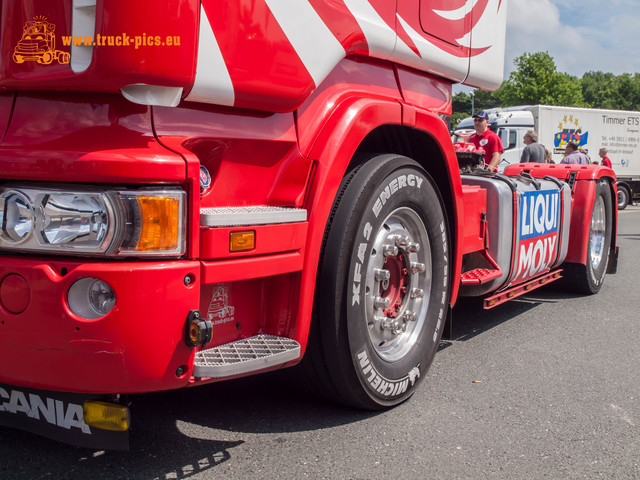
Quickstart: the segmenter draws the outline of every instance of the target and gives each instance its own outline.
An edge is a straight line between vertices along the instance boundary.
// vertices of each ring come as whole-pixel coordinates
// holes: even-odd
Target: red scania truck
[[[483,171],[476,152],[455,151],[447,128],[454,82],[492,90],[502,81],[507,1],[503,0],[141,0],[135,2],[94,0],[1,0],[0,31],[0,423],[89,448],[127,448],[129,424],[128,395],[194,386],[299,364],[317,386],[337,400],[366,409],[388,408],[409,398],[428,371],[456,299],[461,295],[483,297],[487,309],[559,278],[578,291],[596,293],[617,264],[615,173],[599,166],[513,165],[503,175]],[[41,63],[25,54],[14,60],[26,24],[47,21],[70,62]]]

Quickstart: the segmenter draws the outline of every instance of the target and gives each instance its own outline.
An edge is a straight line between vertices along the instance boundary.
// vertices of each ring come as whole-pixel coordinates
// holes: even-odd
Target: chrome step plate
[[[298,342],[288,338],[262,334],[197,352],[194,361],[193,376],[219,378],[260,370],[285,363],[300,358],[300,346]]]
[[[200,209],[200,218],[201,226],[217,227],[224,226],[243,226],[273,224],[303,222],[307,220],[307,213],[306,209],[267,206],[245,206],[243,207],[227,207],[205,208]]]

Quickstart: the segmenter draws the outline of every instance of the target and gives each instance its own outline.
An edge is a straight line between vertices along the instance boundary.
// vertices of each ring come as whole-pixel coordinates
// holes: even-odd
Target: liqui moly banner
[[[522,192],[520,199],[517,253],[517,262],[512,283],[520,283],[545,271],[552,265],[556,257],[558,249],[559,220],[560,216],[560,192],[556,190],[543,190],[539,191]]]

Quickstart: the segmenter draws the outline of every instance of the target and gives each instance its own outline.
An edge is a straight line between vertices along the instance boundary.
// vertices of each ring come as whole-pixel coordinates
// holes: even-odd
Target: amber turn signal
[[[141,232],[137,247],[137,251],[162,250],[168,250],[176,248],[178,244],[179,234],[179,228],[180,204],[178,198],[155,196],[140,196],[138,200],[141,218]]]
[[[247,251],[255,249],[255,243],[256,231],[242,231],[240,232],[231,232],[229,238],[229,251],[232,252]]]

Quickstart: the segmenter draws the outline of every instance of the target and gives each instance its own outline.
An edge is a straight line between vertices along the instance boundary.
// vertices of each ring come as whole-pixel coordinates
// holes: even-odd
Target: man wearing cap
[[[484,111],[480,111],[473,116],[474,122],[474,128],[476,133],[469,138],[469,142],[474,144],[476,148],[482,148],[485,153],[485,167],[492,171],[496,171],[501,160],[501,155],[503,151],[502,143],[499,137],[492,131],[488,128],[489,122],[488,113]]]

